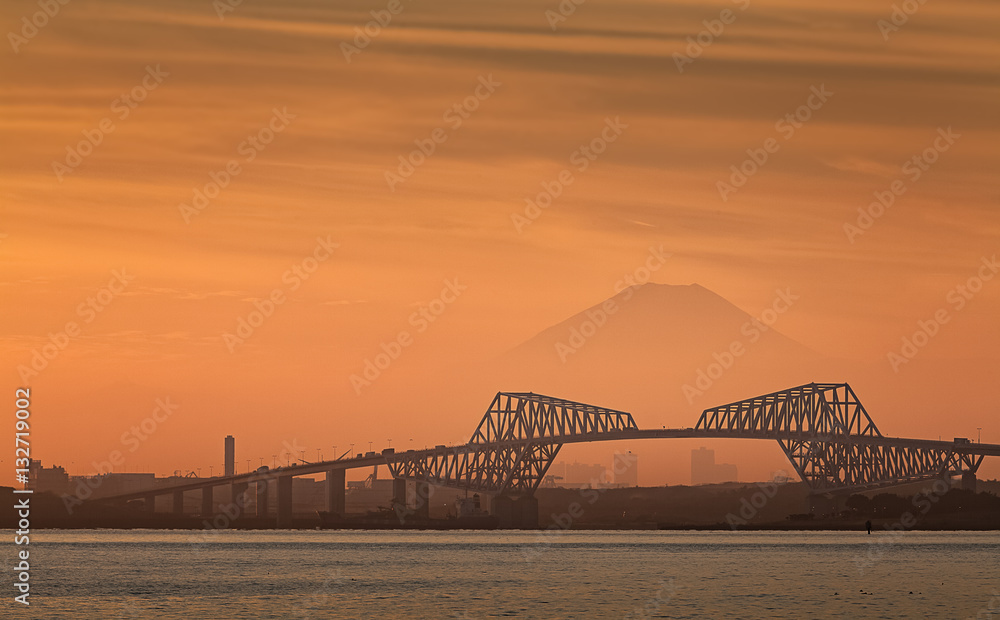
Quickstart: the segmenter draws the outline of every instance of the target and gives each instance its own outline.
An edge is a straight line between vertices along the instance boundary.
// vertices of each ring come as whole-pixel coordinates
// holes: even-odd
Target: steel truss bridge
[[[497,498],[531,498],[564,444],[588,442],[678,438],[738,438],[776,441],[800,478],[814,494],[847,493],[959,475],[972,483],[985,456],[1000,456],[1000,445],[975,443],[965,440],[945,441],[884,437],[850,386],[845,383],[812,383],[704,410],[694,427],[681,429],[639,429],[630,413],[532,393],[498,392],[468,443],[395,453],[381,453],[232,476],[220,476],[196,482],[92,500],[101,502],[143,499],[151,512],[156,495],[173,494],[175,511],[182,510],[183,492],[202,489],[202,514],[211,514],[211,488],[230,484],[234,498],[254,482],[258,488],[258,509],[267,514],[267,484],[277,483],[277,525],[291,523],[291,477],[326,472],[328,487],[328,510],[343,513],[345,469],[386,465],[395,480],[394,502],[405,505],[405,482],[414,481],[420,489],[432,485],[488,494]]]

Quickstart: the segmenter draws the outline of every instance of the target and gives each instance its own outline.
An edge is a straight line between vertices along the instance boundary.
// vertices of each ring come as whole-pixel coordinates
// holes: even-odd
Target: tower
[[[235,438],[231,435],[227,435],[225,439],[225,475],[230,476],[235,475]]]

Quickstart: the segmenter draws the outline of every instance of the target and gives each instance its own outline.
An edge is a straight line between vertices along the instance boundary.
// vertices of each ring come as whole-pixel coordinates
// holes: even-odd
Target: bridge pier
[[[516,499],[503,495],[498,495],[492,500],[493,514],[498,520],[498,527],[502,529],[538,529],[539,525],[538,506],[538,500],[532,495],[525,495]]]
[[[405,478],[394,478],[392,482],[392,507],[396,514],[402,522],[406,515],[411,514],[407,511],[406,492],[407,482]]]
[[[201,510],[201,515],[207,517],[212,516],[214,512],[213,501],[213,497],[214,487],[204,487],[200,490],[202,491]]]
[[[977,484],[977,477],[976,472],[966,471],[962,473],[961,484],[962,489],[976,492]]]
[[[184,509],[184,491],[174,491],[172,495],[172,510],[173,514],[178,515],[183,515]]]
[[[268,500],[269,496],[269,484],[267,480],[263,480],[256,483],[256,516],[259,518],[267,517],[269,510]]]
[[[327,497],[326,508],[327,512],[338,515],[343,515],[345,511],[345,479],[346,470],[342,469],[335,469],[326,471],[326,485]]]
[[[248,488],[248,483],[244,482],[242,483],[235,483],[231,484],[230,489],[231,502],[237,509],[237,519],[245,513],[245,512],[248,501],[246,496]]]
[[[292,526],[292,485],[293,477],[288,475],[277,477],[277,518],[276,527],[280,529],[290,529]]]
[[[414,516],[418,519],[430,519],[430,501],[431,489],[429,483],[422,481],[415,482],[415,495]]]

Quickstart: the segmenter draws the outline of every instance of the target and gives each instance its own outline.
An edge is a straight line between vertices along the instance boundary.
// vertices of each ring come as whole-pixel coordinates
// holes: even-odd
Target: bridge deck
[[[976,443],[887,437],[857,436],[837,436],[825,437],[802,433],[791,433],[703,430],[691,428],[670,429],[641,429],[546,438],[542,443],[562,444],[645,439],[734,439],[828,441],[859,444],[936,449],[978,456],[1000,456],[1000,445]],[[471,451],[485,444],[461,444],[453,446],[416,450],[384,455],[301,464],[293,467],[281,467],[263,472],[214,477],[193,482],[118,495],[95,498],[94,502],[124,501],[224,485],[268,481],[285,476],[313,475],[339,469],[355,469],[426,457],[444,453],[451,454]],[[530,443],[539,443],[538,439],[501,441],[490,445],[509,446]]]

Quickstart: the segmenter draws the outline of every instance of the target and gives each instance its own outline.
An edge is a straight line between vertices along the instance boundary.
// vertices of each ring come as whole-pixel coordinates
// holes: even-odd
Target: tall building
[[[235,439],[231,434],[225,437],[225,457],[224,461],[225,465],[225,475],[228,476],[235,475]]]
[[[615,486],[634,487],[638,487],[638,455],[630,450],[624,453],[615,451],[613,463],[614,481]]]
[[[585,464],[574,461],[573,463],[559,462],[554,464],[549,468],[548,473],[554,486],[573,487],[596,487],[609,481],[607,469],[603,466],[598,464]]]
[[[691,481],[692,485],[721,483],[738,481],[737,465],[731,464],[715,464],[715,451],[702,447],[691,452]]]

